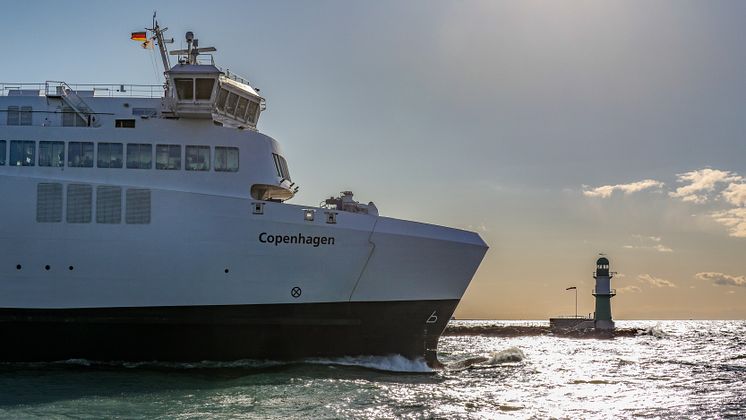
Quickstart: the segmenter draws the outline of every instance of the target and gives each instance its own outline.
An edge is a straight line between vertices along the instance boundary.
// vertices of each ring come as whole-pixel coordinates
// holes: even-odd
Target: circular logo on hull
[[[301,297],[302,291],[300,287],[293,287],[291,290],[291,296],[295,298]]]

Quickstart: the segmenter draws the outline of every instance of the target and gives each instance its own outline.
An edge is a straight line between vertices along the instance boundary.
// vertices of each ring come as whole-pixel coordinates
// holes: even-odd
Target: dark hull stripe
[[[423,357],[431,364],[437,364],[437,341],[456,307],[458,300],[430,301],[354,302],[302,304],[239,305],[65,309],[30,309],[0,308],[0,361],[50,361],[80,358],[101,361],[183,361],[257,359],[285,360],[302,358],[400,354],[411,359]]]

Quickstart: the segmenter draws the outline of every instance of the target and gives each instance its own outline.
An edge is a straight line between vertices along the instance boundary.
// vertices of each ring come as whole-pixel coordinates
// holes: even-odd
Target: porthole
[[[49,271],[51,267],[49,266],[51,265],[45,265],[44,269],[48,271],[48,269]]]
[[[229,269],[227,268],[226,267],[224,271],[226,274],[229,273]]]
[[[68,267],[69,271],[73,271],[74,269],[74,268],[72,265]]]
[[[21,270],[22,269],[22,265],[18,264],[17,263],[16,268],[17,270]]]

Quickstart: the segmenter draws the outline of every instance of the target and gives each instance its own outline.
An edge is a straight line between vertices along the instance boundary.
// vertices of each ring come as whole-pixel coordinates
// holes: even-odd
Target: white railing
[[[228,68],[224,72],[225,77],[226,77],[237,82],[245,84],[251,86],[251,85],[247,79],[236,74],[231,72]],[[222,69],[219,70],[223,71]]]
[[[594,288],[593,290],[592,288],[592,295],[609,296],[614,296],[618,293],[616,293],[616,289],[598,290]]]
[[[93,97],[121,97],[154,98],[160,98],[164,96],[164,85],[158,85],[118,84],[103,84],[94,83],[90,84],[68,84],[73,91],[80,92],[93,92]],[[0,96],[24,95],[25,96],[32,95],[45,96],[47,92],[48,83],[10,83],[0,82]]]

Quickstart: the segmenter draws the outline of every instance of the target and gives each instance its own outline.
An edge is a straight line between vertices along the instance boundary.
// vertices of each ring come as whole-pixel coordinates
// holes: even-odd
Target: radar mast
[[[159,48],[164,68],[164,72],[168,72],[171,67],[167,49],[165,45],[167,43],[172,43],[174,42],[173,38],[168,40],[164,39],[163,34],[169,28],[160,28],[159,24],[156,18],[156,12],[154,12],[153,17],[153,21],[152,28],[146,28],[146,30],[153,32],[154,36],[151,38],[156,41]]]

